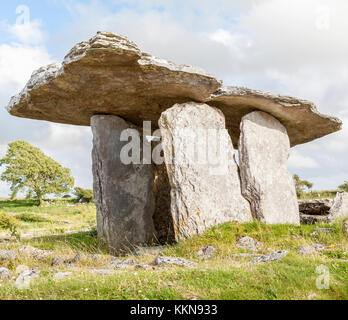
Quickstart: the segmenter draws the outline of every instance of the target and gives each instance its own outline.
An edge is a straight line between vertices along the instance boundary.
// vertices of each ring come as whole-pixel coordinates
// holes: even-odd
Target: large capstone
[[[91,122],[93,134],[93,153],[92,151],[95,201],[97,209],[97,214],[98,236],[106,239],[112,252],[117,253],[127,250],[135,246],[148,244],[153,240],[155,232],[153,217],[155,210],[154,187],[155,169],[153,165],[135,164],[133,163],[125,164],[121,154],[124,155],[124,147],[130,142],[126,141],[121,141],[121,135],[125,130],[129,130],[130,126],[122,119],[115,116],[107,116],[102,115],[92,117]]]
[[[252,220],[249,203],[242,197],[241,192],[238,168],[235,159],[234,151],[231,139],[225,127],[225,118],[221,111],[205,104],[193,103],[188,103],[174,106],[163,113],[160,119],[159,124],[162,134],[162,142],[171,188],[171,209],[174,225],[176,240],[184,239],[203,232],[210,227],[231,221],[246,222]]]
[[[250,201],[252,213],[254,218],[268,224],[290,224],[299,225],[300,223],[298,203],[294,183],[292,177],[287,168],[287,161],[289,157],[290,149],[289,137],[285,128],[279,121],[270,115],[263,112],[255,111],[243,117],[241,125],[241,134],[239,144],[239,148],[242,188],[242,193],[246,199]]]

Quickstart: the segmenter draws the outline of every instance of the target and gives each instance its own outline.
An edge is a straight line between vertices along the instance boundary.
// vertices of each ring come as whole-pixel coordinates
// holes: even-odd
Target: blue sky
[[[175,62],[199,66],[221,78],[226,85],[241,85],[257,89],[295,96],[315,102],[321,112],[340,117],[344,122],[348,122],[348,44],[345,40],[348,32],[348,3],[344,0],[218,0],[109,0],[105,1],[51,0],[1,0],[0,8],[0,156],[4,154],[8,143],[15,140],[25,140],[37,146],[72,170],[79,186],[92,187],[91,164],[91,134],[90,129],[11,117],[4,109],[11,96],[21,90],[29,79],[32,71],[43,65],[62,60],[64,56],[76,42],[87,40],[99,30],[106,30],[125,35],[138,44],[141,49],[155,55]],[[348,130],[345,125],[342,131],[319,140],[294,148],[289,161],[289,169],[312,181],[316,189],[335,188],[348,178]],[[30,11],[30,22],[25,26],[17,23],[20,14],[16,13],[16,7],[25,5]],[[0,196],[6,196],[9,191],[7,184],[0,183]]]

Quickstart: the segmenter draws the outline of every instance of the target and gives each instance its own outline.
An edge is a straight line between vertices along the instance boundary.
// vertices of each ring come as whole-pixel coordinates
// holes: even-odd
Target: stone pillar
[[[241,171],[242,193],[246,199],[250,201],[252,213],[254,218],[268,224],[290,224],[299,225],[300,223],[298,202],[293,179],[287,168],[287,162],[290,152],[290,143],[286,128],[276,119],[267,113],[256,111],[247,115],[242,119],[239,146],[240,167]]]
[[[171,189],[171,212],[173,219],[175,236],[176,240],[184,239],[203,232],[210,227],[232,221],[244,222],[252,220],[249,203],[242,197],[238,169],[235,158],[231,139],[225,127],[225,118],[221,111],[205,104],[193,103],[176,105],[164,112],[161,117],[159,123],[162,135],[162,142]]]
[[[120,137],[123,130],[129,129],[129,125],[122,119],[115,116],[103,115],[92,116],[91,125],[93,133],[93,153],[92,151],[94,185],[95,201],[97,209],[97,216],[98,236],[106,239],[113,253],[120,253],[131,249],[135,246],[147,244],[153,240],[155,231],[153,221],[153,216],[155,211],[154,188],[155,169],[153,165],[133,164],[124,165],[120,157],[122,148],[130,142],[121,142]]]

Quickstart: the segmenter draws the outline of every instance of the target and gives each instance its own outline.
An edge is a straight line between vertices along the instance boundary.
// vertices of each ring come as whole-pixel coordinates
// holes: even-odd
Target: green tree
[[[307,189],[308,192],[313,187],[313,183],[310,182],[306,180],[301,180],[301,178],[296,174],[292,176],[295,182],[295,186],[297,195],[297,197],[299,197],[303,196]]]
[[[94,197],[93,190],[89,189],[85,189],[78,187],[76,187],[75,190],[75,194],[77,197],[77,201],[82,202],[90,203],[90,202],[94,201]]]
[[[71,174],[70,169],[64,168],[57,162],[43,153],[39,148],[35,147],[24,141],[17,141],[9,144],[7,153],[0,161],[0,167],[4,167],[4,172],[0,175],[0,180],[7,182],[11,184],[11,197],[14,198],[19,191],[24,191],[29,196],[34,195],[39,201],[40,206],[43,202],[43,197],[47,194],[52,194],[59,195],[70,190],[74,184],[74,180]]]
[[[345,180],[344,184],[343,184],[338,187],[339,189],[344,191],[347,192],[348,192],[348,182],[346,181]]]

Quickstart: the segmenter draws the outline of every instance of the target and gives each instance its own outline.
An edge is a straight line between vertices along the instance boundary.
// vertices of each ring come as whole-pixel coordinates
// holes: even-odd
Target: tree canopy
[[[293,177],[293,178],[295,182],[296,192],[298,197],[302,196],[304,194],[306,187],[308,191],[309,190],[312,189],[313,185],[314,184],[306,180],[301,180],[301,179],[296,173]]]
[[[6,154],[0,161],[0,166],[5,168],[4,172],[1,174],[0,179],[11,184],[11,196],[15,197],[18,192],[23,191],[30,195],[34,195],[41,203],[44,195],[49,194],[61,195],[62,193],[67,192],[74,186],[74,179],[71,175],[70,169],[64,168],[57,162],[43,153],[39,148],[35,147],[24,141],[16,141],[8,145],[8,149]]]
[[[345,181],[344,184],[343,184],[338,187],[339,189],[344,191],[347,192],[348,192],[348,181]]]

